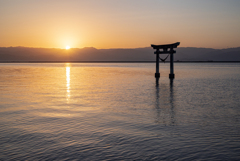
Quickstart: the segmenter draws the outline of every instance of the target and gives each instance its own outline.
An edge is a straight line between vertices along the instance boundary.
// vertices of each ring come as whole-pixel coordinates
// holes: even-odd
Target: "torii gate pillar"
[[[159,68],[159,54],[170,54],[170,72],[169,77],[170,79],[174,79],[175,75],[174,74],[174,66],[173,64],[174,60],[174,56],[173,54],[177,52],[172,49],[177,48],[177,46],[181,43],[179,42],[173,44],[159,45],[153,45],[153,44],[150,46],[154,48],[152,49],[156,49],[156,52],[153,53],[156,54],[156,70],[155,77],[158,79],[160,77]]]
[[[169,77],[170,79],[174,79],[175,76],[174,71],[174,67],[173,63],[174,59],[173,57],[174,57],[173,53],[170,53],[170,72]]]

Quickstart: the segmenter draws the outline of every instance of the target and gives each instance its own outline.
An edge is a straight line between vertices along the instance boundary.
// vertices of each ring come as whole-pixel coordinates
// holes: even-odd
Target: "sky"
[[[118,48],[129,48],[148,47],[152,44],[158,45],[179,42],[181,43],[179,47],[197,47],[214,48],[218,49],[236,47],[240,47],[240,0],[0,0],[0,47],[18,46],[50,48],[65,48],[67,45],[73,48],[94,47],[99,49]]]

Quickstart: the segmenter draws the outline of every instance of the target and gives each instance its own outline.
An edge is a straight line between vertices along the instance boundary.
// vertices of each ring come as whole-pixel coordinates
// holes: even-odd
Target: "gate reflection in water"
[[[166,125],[175,125],[176,121],[175,119],[174,102],[174,84],[173,79],[169,79],[170,83],[169,82],[169,86],[165,83],[156,83],[156,108],[157,114],[156,119],[156,123],[160,123]],[[169,91],[168,89],[169,87]]]

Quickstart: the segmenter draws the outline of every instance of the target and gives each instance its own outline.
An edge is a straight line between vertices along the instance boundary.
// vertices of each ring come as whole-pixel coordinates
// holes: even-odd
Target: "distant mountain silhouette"
[[[155,56],[154,51],[151,47],[130,49],[97,49],[92,47],[88,47],[79,49],[80,48],[74,48],[67,50],[63,49],[51,48],[39,48],[17,47],[0,47],[0,62],[13,61],[155,61]],[[185,47],[176,48],[177,52],[174,56],[174,61],[240,61],[240,47],[237,48],[219,49],[203,48]],[[164,58],[168,55],[161,55],[162,58]],[[166,60],[169,61],[169,58]]]

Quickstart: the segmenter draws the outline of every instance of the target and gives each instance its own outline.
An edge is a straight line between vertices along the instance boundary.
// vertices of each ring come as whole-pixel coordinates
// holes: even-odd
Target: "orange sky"
[[[212,0],[208,1],[198,0],[140,0],[65,0],[0,0],[0,47],[18,46],[56,48],[64,48],[68,45],[75,48],[89,47],[104,48],[127,48],[146,47],[152,44],[164,44],[168,43],[181,42],[180,47],[200,47],[219,48],[236,47],[240,46],[240,1],[236,0]]]

